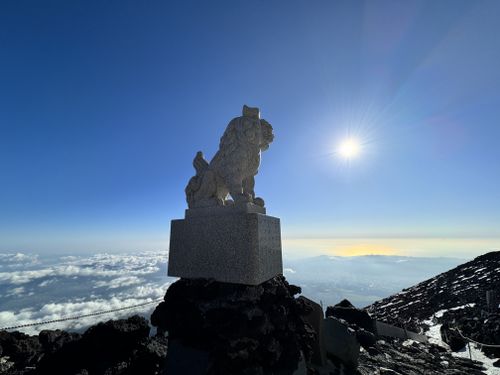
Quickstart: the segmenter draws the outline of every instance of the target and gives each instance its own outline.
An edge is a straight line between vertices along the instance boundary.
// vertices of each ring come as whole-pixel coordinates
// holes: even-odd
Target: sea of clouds
[[[165,293],[168,287],[175,279],[167,277],[167,252],[145,252],[134,254],[103,254],[71,256],[41,256],[34,254],[0,254],[0,328],[34,322],[52,320],[75,316],[86,315],[108,310],[112,310],[151,302],[151,304],[128,310],[123,310],[99,316],[93,316],[80,319],[21,329],[24,333],[35,334],[44,329],[62,329],[81,330],[99,321],[124,317],[136,313],[149,317],[154,308]]]
[[[29,334],[35,334],[44,329],[63,329],[80,331],[98,322],[138,314],[149,318],[156,305],[160,302],[170,284],[176,280],[167,276],[168,255],[166,251],[118,254],[110,253],[66,256],[17,253],[0,253],[0,329],[30,323],[98,313],[103,311],[120,309],[141,304],[147,305],[79,319],[23,328],[19,330]],[[289,282],[301,286],[304,296],[323,304],[325,308],[347,298],[358,307],[362,307],[463,263],[464,259],[446,258],[426,258],[386,256],[338,257],[321,256],[284,261],[284,274]]]

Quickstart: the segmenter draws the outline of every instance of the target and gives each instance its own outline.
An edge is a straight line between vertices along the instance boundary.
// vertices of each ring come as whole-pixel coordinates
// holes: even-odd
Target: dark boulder
[[[136,315],[127,319],[113,320],[98,324],[89,328],[82,336],[81,344],[94,353],[105,352],[107,357],[120,358],[122,354],[132,351],[140,341],[146,339],[149,335],[150,328],[148,322],[145,318]]]
[[[364,349],[369,350],[369,349],[374,347],[376,343],[377,338],[376,338],[375,334],[362,328],[361,328],[356,331],[356,337],[359,343]]]
[[[130,362],[129,370],[131,374],[159,374],[164,369],[167,352],[167,346],[168,338],[160,336],[156,336],[140,342],[134,350]]]
[[[443,324],[440,329],[441,336],[443,341],[449,345],[451,350],[456,352],[461,350],[465,348],[467,341],[461,337],[459,333],[455,329],[451,329],[447,324]]]
[[[19,369],[19,370],[36,365],[40,357],[41,345],[37,336],[30,336],[20,332],[14,332],[0,331],[0,351],[2,356],[9,357],[9,360],[14,363],[13,369]]]
[[[77,333],[72,333],[60,330],[44,330],[39,333],[38,338],[42,348],[42,351],[46,354],[53,353],[61,349],[65,345],[73,341],[80,339],[81,335]]]
[[[349,300],[345,299],[343,299],[343,300],[335,305],[335,307],[339,307],[351,309],[355,309],[355,307]]]
[[[328,306],[326,312],[326,317],[333,317],[344,320],[350,325],[354,325],[358,327],[362,328],[374,334],[376,334],[375,322],[367,312],[363,310],[355,308],[349,301],[344,299],[344,300],[334,306]]]
[[[139,354],[144,350],[144,346],[148,339],[150,329],[147,320],[138,316],[133,316],[127,319],[112,320],[92,326],[81,337],[73,336],[65,337],[66,342],[54,351],[46,353],[37,366],[37,374],[63,374],[68,375],[88,372],[90,374],[128,374],[130,363],[134,358],[144,358]],[[57,335],[53,333],[44,333],[43,338],[45,345],[51,348],[55,347],[53,341],[57,342]],[[141,372],[145,374],[156,372]],[[62,341],[64,336],[59,336]]]

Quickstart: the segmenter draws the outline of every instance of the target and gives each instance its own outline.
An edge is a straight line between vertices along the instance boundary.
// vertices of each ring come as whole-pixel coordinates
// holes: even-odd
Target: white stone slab
[[[280,219],[257,213],[244,213],[234,212],[226,215],[188,217],[180,220],[171,220],[171,230],[168,275],[186,278],[212,278],[221,282],[251,285],[258,285],[278,275],[283,273],[280,225]]]

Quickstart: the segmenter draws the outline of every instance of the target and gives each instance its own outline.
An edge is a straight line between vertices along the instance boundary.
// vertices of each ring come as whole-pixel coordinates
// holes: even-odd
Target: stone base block
[[[278,275],[283,273],[280,227],[280,219],[257,213],[235,213],[225,215],[190,217],[178,220],[171,220],[171,230],[168,275],[185,278],[211,278],[221,282],[251,285],[258,285]]]
[[[355,335],[349,327],[337,319],[329,317],[325,319],[323,324],[324,328],[324,340],[327,357],[337,359],[344,363],[347,366],[354,369],[358,367],[358,359],[360,351],[360,345]]]

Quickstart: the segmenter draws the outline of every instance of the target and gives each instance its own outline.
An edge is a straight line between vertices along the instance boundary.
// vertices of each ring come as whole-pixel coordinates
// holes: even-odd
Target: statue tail
[[[193,165],[196,171],[196,175],[202,175],[207,169],[209,165],[207,161],[205,160],[202,152],[198,151],[193,161]]]

